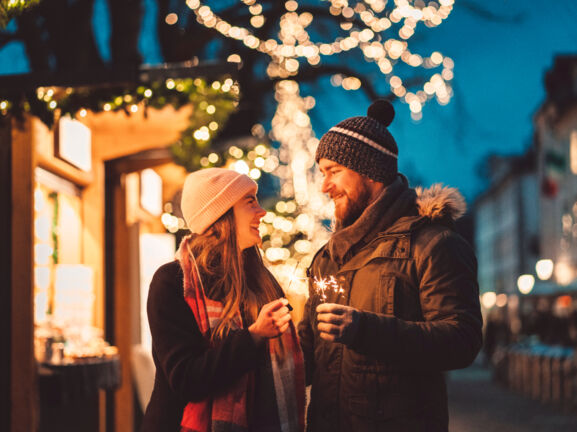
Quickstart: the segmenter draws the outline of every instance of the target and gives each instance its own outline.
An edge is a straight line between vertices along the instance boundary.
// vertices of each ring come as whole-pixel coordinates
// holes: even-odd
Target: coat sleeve
[[[480,311],[479,296],[476,274],[476,261],[473,251],[466,241],[451,231],[443,231],[434,237],[417,256],[416,262],[420,305],[425,320],[421,322],[405,321],[396,317],[367,312],[361,312],[359,331],[351,348],[360,353],[375,356],[384,361],[390,361],[412,370],[448,370],[466,367],[474,360],[482,345],[482,319]]]
[[[158,373],[164,374],[171,390],[183,401],[198,401],[226,390],[229,385],[245,373],[258,367],[259,363],[265,359],[265,349],[256,345],[246,328],[231,333],[216,346],[211,348],[201,333],[191,311],[182,294],[182,273],[178,263],[171,263],[159,268],[155,274],[150,286],[147,305],[148,318],[152,335],[153,354],[155,358]]]
[[[302,319],[298,325],[298,334],[301,347],[304,356],[306,377],[306,385],[311,385],[315,367],[314,356],[314,341],[313,322],[311,322],[311,317],[312,299],[315,297],[309,293],[309,297],[306,302]]]

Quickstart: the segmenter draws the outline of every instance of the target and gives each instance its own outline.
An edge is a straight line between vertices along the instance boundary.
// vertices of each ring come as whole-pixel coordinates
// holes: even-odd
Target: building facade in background
[[[544,344],[574,346],[577,342],[577,56],[558,56],[545,78],[547,97],[535,115],[533,143],[525,155],[517,156],[491,156],[487,162],[490,186],[477,200],[474,207],[475,221],[475,243],[479,265],[479,281],[487,327],[493,326],[494,322],[505,323],[507,337],[501,338],[507,343],[529,340]],[[486,335],[491,345],[491,335]]]
[[[556,58],[552,69],[547,73],[545,81],[547,92],[547,99],[535,115],[535,124],[537,160],[537,176],[541,191],[538,196],[540,209],[540,241],[542,256],[554,261],[553,280],[562,285],[570,285],[577,278],[577,96],[577,56],[565,56]]]

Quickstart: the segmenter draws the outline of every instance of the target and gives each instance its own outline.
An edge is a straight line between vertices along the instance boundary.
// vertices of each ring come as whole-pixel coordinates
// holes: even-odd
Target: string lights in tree
[[[273,214],[264,217],[265,228],[271,242],[265,245],[265,256],[279,267],[275,273],[289,286],[295,279],[302,280],[303,270],[310,262],[314,250],[327,240],[329,234],[322,223],[331,218],[333,208],[327,197],[320,193],[321,180],[314,168],[314,154],[318,141],[314,135],[308,111],[314,107],[316,101],[310,96],[301,96],[298,78],[303,69],[335,64],[329,57],[359,49],[365,61],[376,65],[389,87],[389,92],[408,105],[413,119],[421,120],[423,106],[434,98],[441,106],[448,103],[452,95],[453,60],[436,51],[424,56],[411,50],[410,41],[420,26],[433,27],[440,25],[451,13],[454,0],[427,1],[423,0],[367,0],[363,1],[335,0],[317,2],[289,0],[284,3],[285,12],[280,16],[277,37],[262,39],[260,30],[267,21],[267,9],[258,0],[241,0],[251,16],[244,27],[223,19],[207,3],[200,0],[187,0],[187,5],[194,13],[198,22],[228,38],[240,41],[248,48],[269,57],[266,72],[269,78],[276,81],[275,90],[276,110],[272,122],[271,136],[280,143],[279,156],[281,163],[274,173],[280,177],[282,202],[295,204],[294,218],[284,223]],[[352,73],[335,73],[330,80],[332,84],[348,90],[358,90],[368,83]],[[320,33],[313,24],[330,16],[339,25],[332,40],[314,40]],[[288,222],[294,223],[301,216],[300,233],[308,244],[299,243],[302,254],[295,249],[296,242],[283,241],[282,225],[287,228],[285,234],[289,234]],[[229,56],[228,61],[242,62],[240,55],[235,53]],[[276,228],[270,233],[266,223],[278,221]]]
[[[196,15],[198,23],[217,31],[226,37],[241,41],[247,47],[270,56],[271,60],[266,72],[270,78],[287,78],[297,75],[303,61],[315,66],[322,62],[322,58],[357,49],[361,50],[365,60],[376,64],[381,73],[385,75],[392,93],[409,105],[413,118],[417,120],[422,117],[422,106],[433,97],[442,105],[449,103],[452,94],[453,60],[436,51],[425,57],[410,50],[409,43],[420,22],[427,27],[437,27],[449,16],[455,0],[423,1],[395,0],[394,5],[387,9],[388,2],[383,0],[360,1],[351,6],[349,0],[330,0],[329,13],[340,20],[341,35],[331,41],[312,42],[308,27],[312,27],[315,16],[308,10],[311,2],[303,2],[302,11],[299,2],[292,0],[285,2],[286,13],[282,15],[277,39],[260,39],[254,32],[263,25],[266,20],[262,5],[255,0],[242,0],[251,14],[250,28],[234,25],[221,18],[207,5],[198,0],[188,0],[187,5]],[[416,91],[410,91],[402,77],[394,73],[399,63],[415,68],[434,71]],[[358,90],[362,82],[355,76],[336,78],[332,81],[349,90]]]
[[[38,4],[42,0],[0,0],[0,29],[4,29],[11,20],[17,16],[21,14],[26,10]]]

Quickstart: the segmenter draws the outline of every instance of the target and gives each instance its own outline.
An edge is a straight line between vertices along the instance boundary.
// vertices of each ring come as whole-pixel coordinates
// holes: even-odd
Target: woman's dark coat
[[[343,294],[330,296],[327,301],[349,305],[362,311],[357,336],[352,344],[330,343],[320,339],[316,326],[315,309],[320,301],[313,284],[299,332],[307,366],[307,382],[312,385],[308,417],[308,431],[373,431],[432,432],[448,430],[447,397],[443,371],[466,367],[474,360],[482,344],[481,329],[482,325],[476,277],[476,260],[470,245],[453,230],[453,220],[464,212],[464,200],[456,190],[437,186],[425,191],[409,189],[404,178],[399,177],[361,216],[354,224],[335,233],[329,242],[317,254],[309,270],[310,280],[335,276],[344,290]]]

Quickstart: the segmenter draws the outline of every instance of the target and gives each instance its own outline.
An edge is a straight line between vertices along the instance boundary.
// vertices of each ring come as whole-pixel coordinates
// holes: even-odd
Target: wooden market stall
[[[5,211],[0,212],[1,248],[0,265],[5,284],[0,294],[1,337],[6,349],[0,350],[2,431],[65,430],[83,417],[90,423],[83,431],[133,431],[139,411],[131,362],[132,347],[141,340],[140,247],[142,234],[164,232],[157,206],[172,199],[186,175],[184,168],[173,163],[169,147],[190,124],[190,115],[198,108],[190,104],[180,108],[136,109],[128,115],[122,111],[99,112],[85,111],[75,120],[61,119],[51,129],[37,117],[26,115],[22,119],[4,118],[0,126],[0,193]],[[68,343],[66,355],[53,334],[39,338],[39,322],[46,322],[47,315],[85,324],[82,329],[92,329],[92,333],[68,331],[67,339],[89,340],[74,354]],[[147,70],[146,79],[165,78],[172,75],[215,77],[235,72],[230,66],[222,66],[209,69],[189,68]],[[156,203],[147,204],[142,200],[147,176],[151,176],[157,193]],[[78,385],[78,379],[92,374],[99,377],[67,392],[65,379]],[[78,372],[78,366],[88,364],[83,358],[100,358],[97,371],[94,359],[90,370]],[[37,77],[29,77],[19,82],[34,89],[38,83]],[[51,415],[58,403],[66,407],[65,416]],[[84,403],[77,395],[88,388],[94,389]],[[64,147],[72,136],[73,152],[67,155]],[[11,83],[0,80],[0,89]],[[52,404],[46,409],[46,393]],[[97,356],[89,350],[99,350]]]

